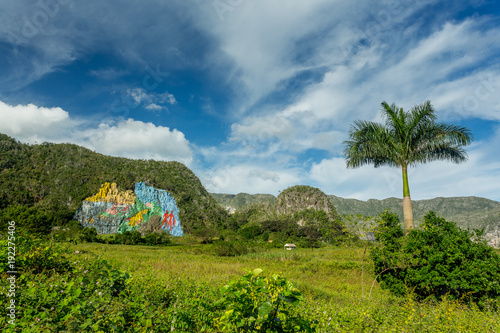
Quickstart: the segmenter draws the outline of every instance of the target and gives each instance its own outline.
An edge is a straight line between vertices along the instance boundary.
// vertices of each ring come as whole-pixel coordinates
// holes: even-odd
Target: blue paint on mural
[[[179,217],[179,210],[175,201],[175,198],[164,190],[158,189],[148,186],[143,181],[135,184],[135,192],[139,200],[146,203],[155,203],[160,205],[162,211],[161,216],[162,224],[161,228],[174,236],[183,236],[183,233]]]

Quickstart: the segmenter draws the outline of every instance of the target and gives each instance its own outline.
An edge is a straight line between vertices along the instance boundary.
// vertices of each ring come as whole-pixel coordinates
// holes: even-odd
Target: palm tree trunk
[[[414,222],[413,215],[412,206],[409,188],[407,170],[407,166],[402,166],[403,182],[403,212],[404,216],[405,234],[407,235],[410,231],[410,230],[414,228]]]

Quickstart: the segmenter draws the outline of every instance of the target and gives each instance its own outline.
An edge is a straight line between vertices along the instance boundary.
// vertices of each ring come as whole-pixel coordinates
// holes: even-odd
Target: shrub
[[[25,229],[32,233],[41,234],[45,235],[50,233],[52,229],[53,218],[50,214],[39,208],[35,207],[29,207],[20,205],[18,206],[11,206],[4,209],[0,210],[0,230],[6,230],[9,221],[16,221],[16,228]]]
[[[162,231],[158,232],[148,233],[144,235],[144,244],[147,245],[167,245],[171,243],[171,239],[169,234],[167,232]]]
[[[253,239],[260,235],[261,233],[261,228],[257,225],[248,225],[239,229],[239,233],[243,238],[248,239]]]
[[[114,239],[114,243],[119,244],[131,245],[135,245],[142,244],[143,240],[139,231],[126,231],[120,234],[116,234]]]
[[[96,229],[95,228],[91,228],[85,227],[80,232],[79,237],[78,237],[80,241],[85,242],[98,242],[98,234]]]
[[[484,242],[476,242],[472,241],[474,234],[468,231],[459,229],[455,224],[437,216],[434,212],[427,213],[420,228],[412,230],[405,238],[399,224],[399,220],[395,214],[385,212],[381,216],[378,230],[376,234],[379,244],[371,253],[375,266],[375,273],[381,283],[382,288],[386,288],[399,295],[412,292],[421,300],[432,296],[440,300],[446,296],[452,299],[463,299],[469,301],[479,302],[486,299],[500,297],[500,257]]]
[[[289,282],[284,278],[278,275],[267,278],[261,275],[262,269],[256,269],[244,275],[239,279],[231,282],[222,289],[223,297],[216,303],[225,309],[222,316],[216,319],[216,324],[223,332],[314,332],[310,322],[293,311],[293,307],[298,305],[302,298],[300,292]]]
[[[213,249],[213,253],[218,256],[237,256],[246,254],[250,251],[249,250],[245,244],[241,242],[235,241],[219,241],[215,242],[212,249]]]
[[[33,273],[35,274],[47,271],[54,272],[65,272],[71,269],[70,263],[64,254],[67,251],[61,245],[53,242],[45,242],[39,239],[34,236],[23,233],[16,233],[14,243],[15,241],[15,270],[25,273]],[[2,264],[0,267],[0,274],[12,270],[7,266],[9,257],[8,237],[0,240],[0,261]]]
[[[78,221],[72,220],[65,224],[65,225],[53,227],[52,230],[53,239],[57,241],[61,241],[61,242],[65,241],[74,242],[78,240],[81,232],[83,230],[81,225]]]

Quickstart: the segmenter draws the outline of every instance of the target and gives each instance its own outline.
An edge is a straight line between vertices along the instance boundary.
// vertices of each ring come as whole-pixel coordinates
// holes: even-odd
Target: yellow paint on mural
[[[132,205],[135,203],[136,197],[135,193],[131,190],[123,191],[118,191],[116,183],[110,183],[106,182],[106,183],[102,185],[98,193],[84,200],[94,202],[98,201],[105,202],[111,202],[121,204],[127,204]]]
[[[129,225],[132,227],[139,225],[143,222],[143,215],[148,213],[149,211],[149,209],[145,209],[137,213],[132,217],[130,218]]]
[[[93,225],[94,221],[94,218],[91,218],[87,220],[88,223],[92,223]]]

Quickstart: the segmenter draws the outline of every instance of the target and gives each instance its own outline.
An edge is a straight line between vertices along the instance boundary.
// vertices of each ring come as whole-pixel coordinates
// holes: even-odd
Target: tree
[[[349,131],[349,140],[344,142],[345,147],[344,151],[347,167],[352,168],[359,167],[366,164],[374,164],[374,168],[384,165],[396,167],[401,167],[403,179],[403,208],[405,229],[406,235],[414,227],[412,207],[407,173],[408,167],[436,160],[446,160],[456,163],[466,161],[468,156],[463,147],[470,144],[474,137],[468,128],[436,122],[435,111],[430,102],[426,101],[422,105],[417,105],[409,111],[405,111],[394,104],[390,105],[383,101],[381,112],[386,121],[384,125],[376,122],[356,120]]]

